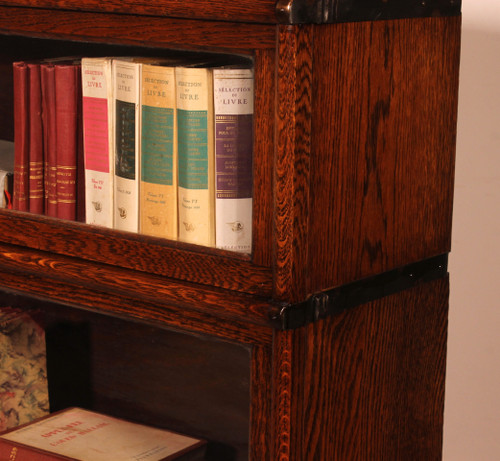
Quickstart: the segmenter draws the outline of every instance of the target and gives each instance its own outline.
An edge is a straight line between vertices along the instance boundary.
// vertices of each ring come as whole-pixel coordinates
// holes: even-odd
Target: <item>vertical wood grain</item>
[[[255,93],[254,142],[254,162],[253,169],[254,173],[253,190],[253,263],[268,267],[272,265],[273,247],[272,243],[273,233],[273,171],[275,112],[275,50],[256,51],[254,67],[255,71],[254,88]]]
[[[312,27],[308,26],[300,27],[288,27],[282,26],[279,30],[278,50],[279,48],[277,95],[277,121],[275,175],[275,211],[276,245],[275,295],[278,298],[294,301],[304,298],[307,276],[307,251],[309,200],[309,186],[311,134]]]
[[[279,461],[289,461],[291,452],[291,435],[292,427],[295,423],[291,418],[292,394],[292,357],[293,351],[292,344],[293,332],[289,331],[276,332],[274,340],[273,361],[273,419],[274,425],[273,432],[272,445],[273,453],[272,460]]]
[[[318,322],[304,329],[303,334],[306,340],[303,363],[295,368],[294,378],[304,377],[303,394],[292,397],[303,401],[302,414],[296,421],[302,428],[300,444],[303,448],[297,458],[303,461],[316,460],[342,461],[349,460],[441,460],[448,303],[448,278],[443,278],[353,309],[325,321]]]
[[[311,201],[309,265],[311,269],[311,291],[342,284],[449,251],[450,243],[457,100],[460,24],[460,18],[427,18],[423,19],[341,24],[315,28],[313,123],[312,127],[313,151],[311,155]]]
[[[270,348],[255,346],[252,350],[251,391],[251,400],[250,419],[252,423],[250,430],[250,461],[271,461],[271,451],[272,421],[271,417],[272,411],[272,401],[271,392],[272,386],[271,357]]]

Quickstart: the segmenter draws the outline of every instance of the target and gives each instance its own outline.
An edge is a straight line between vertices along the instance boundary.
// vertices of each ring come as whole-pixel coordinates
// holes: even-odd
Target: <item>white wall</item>
[[[451,285],[443,457],[444,461],[500,461],[500,195],[500,0],[462,0],[462,45],[453,232],[449,269],[451,278]]]

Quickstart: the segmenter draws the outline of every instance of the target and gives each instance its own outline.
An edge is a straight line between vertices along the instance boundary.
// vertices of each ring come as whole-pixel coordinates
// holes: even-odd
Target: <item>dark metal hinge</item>
[[[447,276],[447,267],[448,255],[446,254],[415,263],[361,280],[314,294],[304,301],[296,304],[283,304],[270,318],[277,329],[286,330],[298,328],[307,324],[341,313],[347,309],[355,307],[413,287],[420,283],[427,282]]]
[[[275,7],[277,21],[283,24],[318,24],[344,22],[369,21],[388,19],[397,19],[419,17],[442,16],[453,16],[461,13],[461,0],[277,0]]]

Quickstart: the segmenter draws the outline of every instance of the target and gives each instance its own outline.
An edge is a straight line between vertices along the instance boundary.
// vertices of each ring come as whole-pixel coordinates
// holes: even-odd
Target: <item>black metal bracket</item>
[[[271,320],[276,328],[282,330],[288,330],[298,328],[305,325],[340,313],[346,310],[411,288],[421,283],[438,279],[447,275],[448,254],[445,254],[408,265],[403,267],[335,288],[311,295],[308,299],[303,302],[294,304],[283,304],[280,310],[273,315]]]
[[[283,24],[319,24],[345,22],[368,21],[421,17],[442,16],[453,16],[461,13],[461,0],[277,0],[275,7],[277,21]]]

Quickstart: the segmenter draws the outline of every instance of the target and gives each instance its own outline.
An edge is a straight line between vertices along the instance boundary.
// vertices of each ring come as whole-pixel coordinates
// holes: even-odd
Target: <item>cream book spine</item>
[[[115,167],[114,178],[114,228],[125,231],[138,232],[139,226],[139,204],[140,162],[140,101],[141,63],[125,59],[113,59],[112,66],[114,98],[115,133],[114,154]]]
[[[112,228],[113,224],[114,167],[113,104],[112,58],[102,57],[104,58],[83,58],[81,67],[82,75],[84,148],[85,182],[85,197],[86,223]]]
[[[176,240],[178,235],[177,204],[177,125],[176,102],[175,70],[173,66],[163,65],[143,64],[142,71],[141,102],[141,149],[140,214],[140,233]]]
[[[176,67],[178,142],[178,202],[179,240],[190,243],[206,246],[215,246],[214,188],[214,154],[213,131],[213,95],[212,70],[207,68]]]
[[[215,182],[216,248],[245,253],[251,253],[252,247],[252,196],[253,182],[252,167],[253,145],[253,119],[254,107],[253,74],[252,69],[223,68],[213,70],[214,88],[215,141]]]

